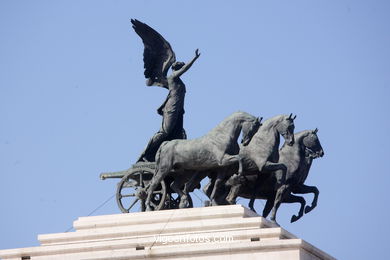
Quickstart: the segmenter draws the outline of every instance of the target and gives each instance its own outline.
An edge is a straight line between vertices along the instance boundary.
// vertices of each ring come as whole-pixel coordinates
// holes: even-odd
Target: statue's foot
[[[295,215],[294,214],[291,218],[290,222],[292,223],[300,219],[301,218]]]
[[[314,207],[315,206],[306,206],[305,209],[305,214],[309,213]]]

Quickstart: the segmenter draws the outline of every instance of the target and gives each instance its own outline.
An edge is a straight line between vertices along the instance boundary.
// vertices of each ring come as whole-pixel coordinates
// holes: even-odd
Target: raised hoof
[[[309,213],[314,207],[308,206],[306,206],[305,209],[305,214]]]
[[[292,223],[298,220],[300,217],[299,217],[295,215],[294,214],[291,218],[290,222]]]

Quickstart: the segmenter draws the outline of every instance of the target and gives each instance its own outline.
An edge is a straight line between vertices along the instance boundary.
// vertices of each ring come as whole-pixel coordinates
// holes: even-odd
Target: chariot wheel
[[[154,170],[145,167],[141,168],[136,168],[132,170],[126,175],[124,176],[118,184],[116,198],[118,206],[123,213],[128,213],[131,211],[145,211],[145,201],[147,197],[147,188],[152,179],[154,174]],[[164,209],[166,205],[167,192],[166,185],[164,180],[162,180],[153,193],[151,201],[151,206],[154,211]]]

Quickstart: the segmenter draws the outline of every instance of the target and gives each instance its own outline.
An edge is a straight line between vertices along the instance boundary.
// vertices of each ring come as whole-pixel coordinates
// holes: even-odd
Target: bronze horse
[[[180,197],[180,207],[186,207],[188,204],[187,193],[181,191],[183,176],[187,176],[196,175],[198,171],[203,171],[231,165],[237,163],[241,166],[241,161],[239,155],[239,146],[237,141],[242,131],[242,142],[243,146],[247,145],[260,126],[260,122],[258,118],[244,112],[235,112],[219,124],[205,136],[190,140],[180,140],[180,139],[164,142],[160,147],[156,155],[156,172],[147,191],[148,195],[146,201],[146,210],[151,210],[150,202],[155,188],[168,175],[174,177],[171,187]],[[243,167],[239,167],[240,172]],[[213,188],[217,189],[217,185]]]
[[[286,174],[279,170],[267,175],[260,176],[254,175],[246,176],[245,184],[241,187],[237,185],[232,187],[231,192],[235,189],[240,188],[234,192],[239,194],[238,196],[251,199],[249,206],[254,211],[253,204],[255,199],[267,199],[263,212],[263,217],[267,217],[275,203],[275,199],[277,191],[275,187],[277,183],[283,183],[281,187],[282,193],[281,203],[300,203],[301,205],[298,215],[293,215],[290,222],[294,222],[301,218],[303,214],[309,212],[316,207],[319,193],[318,187],[303,185],[306,179],[314,159],[325,155],[317,135],[318,129],[303,131],[295,134],[295,143],[291,146],[284,144],[279,153],[280,157],[279,162],[285,164],[287,168]],[[313,193],[314,198],[310,206],[305,207],[306,203],[304,198],[300,196],[296,196],[290,193],[300,194]],[[255,189],[255,198],[253,198],[253,192]],[[280,203],[276,209],[280,206]]]
[[[242,158],[243,164],[243,175],[260,175],[259,180],[263,180],[264,176],[268,176],[270,172],[279,170],[283,176],[287,172],[287,168],[283,163],[279,162],[279,153],[280,135],[282,135],[289,146],[294,144],[294,118],[291,113],[289,116],[285,115],[276,116],[266,120],[261,126],[247,146],[242,146],[239,154]],[[228,197],[226,197],[226,189],[221,188],[218,198],[219,204],[234,204],[240,188],[244,184],[241,184],[243,176],[231,175],[237,171],[237,165],[234,165],[229,168],[223,169],[231,174],[226,174],[227,177],[232,176],[227,183],[234,186],[233,187]],[[204,189],[207,196],[211,197],[211,189],[215,190],[215,183],[217,183],[214,172],[214,174],[209,174],[211,181]],[[275,202],[273,213],[275,216],[277,204],[281,198],[283,190],[281,189]],[[278,185],[277,190],[282,187],[283,182],[279,182],[274,185]]]

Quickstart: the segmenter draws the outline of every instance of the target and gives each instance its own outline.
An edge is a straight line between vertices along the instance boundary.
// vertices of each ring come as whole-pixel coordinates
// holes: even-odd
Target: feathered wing
[[[131,19],[132,26],[135,31],[141,38],[143,42],[144,46],[143,60],[144,62],[144,74],[147,79],[147,86],[159,86],[166,87],[166,79],[167,73],[171,65],[176,61],[175,54],[172,49],[169,43],[156,31],[152,28],[146,24],[139,21],[135,19]]]

